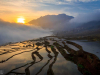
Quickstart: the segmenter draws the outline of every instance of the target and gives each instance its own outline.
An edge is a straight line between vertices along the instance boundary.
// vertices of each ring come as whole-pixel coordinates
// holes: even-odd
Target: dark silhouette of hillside
[[[43,28],[53,28],[60,25],[65,23],[66,22],[67,22],[75,17],[71,16],[69,16],[65,14],[60,14],[58,15],[47,15],[39,18],[35,20],[30,21],[29,24],[38,25],[36,26],[41,26]]]
[[[47,29],[53,30],[53,34],[55,35],[59,34],[59,36],[100,36],[100,21],[99,20],[97,21],[95,20],[87,22],[81,23],[76,23],[78,22],[73,23],[69,21],[72,19],[74,19],[74,17],[73,16],[69,16],[65,14],[61,14],[57,15],[47,15],[39,18],[35,20],[30,21],[29,24],[31,24],[42,27],[42,28]]]

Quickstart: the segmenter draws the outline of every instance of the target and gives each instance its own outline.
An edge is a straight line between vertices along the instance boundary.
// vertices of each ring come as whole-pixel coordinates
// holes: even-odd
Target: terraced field
[[[6,46],[0,46],[0,69],[3,73],[5,75],[83,75],[100,75],[100,62],[99,58],[95,55],[87,52],[83,50],[82,46],[79,45],[75,43],[62,38],[54,37],[52,37],[48,36],[50,37],[45,37],[37,39],[30,40],[16,43],[10,44],[4,45]]]

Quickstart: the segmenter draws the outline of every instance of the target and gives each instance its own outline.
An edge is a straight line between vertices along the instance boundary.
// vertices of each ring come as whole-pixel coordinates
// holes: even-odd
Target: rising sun
[[[24,24],[25,23],[24,19],[25,20],[24,18],[18,18],[17,21],[17,23],[23,23]]]

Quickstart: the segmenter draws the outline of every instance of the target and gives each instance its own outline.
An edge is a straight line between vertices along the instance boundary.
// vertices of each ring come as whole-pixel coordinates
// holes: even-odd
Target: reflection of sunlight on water
[[[13,55],[24,51],[30,51],[30,52],[26,52],[15,56],[9,60],[3,63],[0,63],[0,69],[4,69],[5,70],[5,74],[6,73],[13,69],[24,65],[25,64],[29,63],[35,60],[32,60],[36,58],[36,62],[39,62],[37,63],[36,63],[31,66],[30,66],[32,63],[20,68],[16,70],[13,71],[16,72],[25,73],[25,69],[29,66],[31,67],[29,67],[30,73],[30,75],[34,75],[40,71],[41,68],[43,70],[38,74],[40,75],[44,75],[44,74],[46,75],[48,71],[48,68],[50,71],[50,65],[52,65],[52,69],[55,75],[82,75],[78,70],[77,65],[70,61],[69,61],[62,56],[59,51],[56,47],[54,47],[56,50],[51,49],[52,47],[47,47],[47,48],[51,53],[50,52],[51,57],[47,55],[50,53],[48,52],[44,46],[43,48],[40,46],[38,47],[43,49],[38,50],[40,51],[34,50],[33,49],[35,48],[38,46],[34,45],[34,48],[33,47],[33,43],[40,42],[38,41],[24,41],[24,42],[13,44],[8,45],[5,47],[2,46],[0,49],[7,48],[5,49],[9,48],[9,50],[15,50],[16,52],[9,53],[2,55],[0,55],[0,61],[3,60],[7,59],[7,58],[12,56]],[[76,47],[69,45],[68,46],[73,49],[77,49]],[[53,41],[49,40],[51,46],[55,41]],[[65,49],[64,49],[66,53],[69,54]],[[62,44],[61,40],[59,43],[62,45]],[[31,45],[31,47],[26,46],[28,45]],[[39,55],[41,56],[39,57],[43,57],[43,59],[38,57],[40,56]],[[32,52],[33,52],[34,56],[32,56]],[[58,51],[58,57],[56,54]],[[16,48],[21,48],[17,50]],[[15,48],[16,49],[11,49],[11,48]],[[29,50],[33,50],[34,51],[31,51]],[[37,51],[37,53],[34,52]],[[54,52],[55,50],[56,52],[56,53]],[[60,39],[55,39],[58,40]],[[20,50],[22,51],[17,51]],[[53,59],[52,57],[53,55]],[[57,61],[56,59],[57,57]],[[23,47],[24,46],[26,47]]]
[[[43,58],[43,60],[41,62],[37,63],[30,67],[30,69],[31,75],[35,75],[41,68],[41,66],[42,68],[44,64],[45,66],[45,64],[48,60],[49,59],[47,55],[48,54],[45,49],[46,48],[44,48],[40,50],[39,53],[39,55],[40,53]],[[46,67],[42,70],[42,75],[45,75],[43,74],[47,71],[48,67]],[[39,61],[39,60],[40,59],[36,60]],[[40,75],[41,75],[41,73],[39,74]],[[38,58],[38,57],[37,56],[37,58]]]
[[[50,55],[54,56],[54,55],[50,47],[47,47],[50,52],[51,52]]]
[[[0,55],[0,61],[3,60],[4,60],[13,55],[24,51],[16,51],[18,52],[9,53],[2,55]],[[23,54],[19,55],[21,56],[23,56],[18,58],[18,59],[22,58],[23,57],[23,58],[28,56],[24,55],[24,57]],[[26,49],[28,50],[24,50],[27,51],[31,50],[33,49]],[[17,56],[19,56],[18,54]],[[33,50],[33,51],[34,51],[35,50]],[[11,59],[12,59],[12,58],[11,57]]]
[[[28,63],[32,61],[31,54],[31,52],[26,52],[28,53],[24,53],[16,56],[12,58],[8,61],[7,61],[4,63],[0,64],[0,69],[4,69],[5,70],[6,68],[7,72],[13,69],[21,66],[26,63]],[[12,68],[9,68],[10,67]]]
[[[10,50],[11,51],[12,50],[17,52],[14,52],[1,55],[0,56],[0,61],[5,60],[9,57],[13,56],[11,55],[15,55],[15,56],[9,60],[3,63],[0,63],[0,69],[3,69],[5,72],[6,73],[15,68],[22,66],[23,64],[30,63],[32,60],[33,62],[31,55],[31,53],[32,51],[29,50],[31,50],[36,51],[32,49],[35,49],[32,47],[31,49],[31,46],[28,50],[28,48],[24,49],[23,46],[23,44],[21,43],[17,43],[12,45],[8,45],[5,47],[6,46],[2,47],[4,46],[0,47],[0,49],[1,51],[3,47],[4,49],[9,51]],[[16,55],[14,54],[17,54],[23,52],[23,51],[31,51],[29,52],[26,52],[18,55]],[[20,48],[18,51],[11,48]],[[15,45],[19,45],[20,46],[15,46]],[[25,68],[22,69],[25,70]],[[22,70],[20,70],[21,71],[22,73]],[[22,46],[22,47],[21,48],[21,46]],[[35,45],[35,47],[36,47],[36,46]],[[9,48],[9,49],[8,50],[8,48]],[[19,51],[20,50],[22,51]],[[3,51],[2,50],[2,52],[3,52]],[[25,71],[23,71],[23,72],[24,72]]]

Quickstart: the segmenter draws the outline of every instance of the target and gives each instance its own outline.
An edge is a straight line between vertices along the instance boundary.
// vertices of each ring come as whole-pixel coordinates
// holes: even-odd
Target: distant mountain
[[[30,21],[29,24],[31,24],[43,27],[43,28],[52,29],[53,28],[54,30],[57,26],[61,26],[60,25],[65,23],[74,18],[73,16],[69,16],[65,14],[61,14],[57,15],[47,15],[39,18],[35,20]]]
[[[77,27],[78,29],[83,30],[91,30],[95,29],[100,28],[100,21],[91,21],[86,23],[85,23]]]
[[[90,36],[88,35],[92,36],[91,35],[95,36],[96,35],[100,35],[100,21],[92,21],[85,23],[71,23],[70,20],[74,18],[73,16],[69,16],[65,14],[60,14],[58,15],[47,15],[39,18],[35,20],[30,21],[29,24],[32,24],[37,26],[41,26],[41,27],[46,29],[50,29],[54,30],[53,33],[56,34],[60,35],[73,36]]]
[[[63,31],[64,34],[62,35],[66,35],[70,36],[68,35],[73,36],[100,36],[100,21],[91,21],[86,23],[85,23],[78,26],[69,31],[65,31],[65,34]]]

